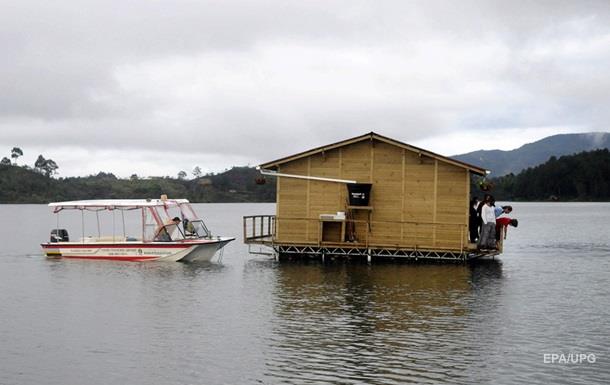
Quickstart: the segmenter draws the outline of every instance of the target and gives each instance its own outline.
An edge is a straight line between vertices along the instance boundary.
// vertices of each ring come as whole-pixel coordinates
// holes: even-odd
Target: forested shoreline
[[[0,166],[0,203],[46,203],[54,201],[93,199],[121,199],[158,198],[162,194],[175,198],[186,198],[193,202],[275,202],[275,180],[267,179],[261,180],[257,170],[250,167],[235,167],[222,173],[205,175],[194,179],[164,177],[140,178],[134,175],[130,178],[118,178],[112,174],[101,172],[96,175],[81,177],[54,178],[26,167],[6,164]]]
[[[166,177],[140,178],[135,175],[129,178],[118,178],[112,174],[101,172],[96,175],[81,177],[55,178],[52,173],[42,167],[34,168],[3,162],[0,166],[0,203],[47,203],[53,201],[92,199],[158,198],[162,193],[175,198],[186,198],[193,202],[275,202],[275,178],[263,178],[254,167],[234,167],[222,173],[205,175],[191,179]],[[610,201],[610,151],[603,149],[550,159],[541,165],[527,169],[516,175],[511,174],[486,180],[473,177],[472,195],[481,195],[486,192],[493,194],[497,200],[510,201]],[[484,186],[488,191],[481,191],[480,186]]]
[[[525,169],[517,175],[511,174],[488,180],[492,187],[491,192],[498,200],[513,201],[610,201],[610,153],[608,149],[602,149],[564,156],[557,158],[553,156],[546,162],[535,167]]]

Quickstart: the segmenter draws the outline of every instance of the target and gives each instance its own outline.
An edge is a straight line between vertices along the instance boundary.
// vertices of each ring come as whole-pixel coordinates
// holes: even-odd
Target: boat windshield
[[[210,238],[212,235],[208,229],[204,222],[195,212],[191,204],[187,201],[179,203],[180,210],[183,220],[183,225],[184,233],[187,238]]]
[[[211,235],[209,231],[202,220],[199,219],[193,220],[184,219],[184,233],[186,237],[193,238],[199,238],[210,237]]]

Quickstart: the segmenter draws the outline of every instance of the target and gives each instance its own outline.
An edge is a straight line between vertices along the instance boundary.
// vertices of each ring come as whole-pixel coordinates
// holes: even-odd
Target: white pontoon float
[[[50,242],[40,244],[47,257],[141,261],[210,261],[217,251],[235,238],[212,236],[202,219],[197,216],[187,199],[166,199],[163,195],[162,199],[90,200],[49,203],[57,217],[57,227],[51,231]],[[67,230],[60,227],[59,213],[65,210],[80,210],[82,231],[80,239],[71,241]],[[141,211],[141,228],[137,230],[140,236],[127,236],[125,228],[125,212]],[[85,236],[85,215],[87,211],[94,212],[97,220],[97,236]],[[111,213],[112,219],[112,235],[101,235],[99,212]],[[123,231],[117,234],[117,223],[120,219]],[[180,219],[180,222],[172,221],[172,217]]]

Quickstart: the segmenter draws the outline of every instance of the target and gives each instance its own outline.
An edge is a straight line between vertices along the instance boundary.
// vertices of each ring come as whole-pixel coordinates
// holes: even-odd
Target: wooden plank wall
[[[468,235],[453,226],[409,225],[399,224],[403,221],[428,223],[433,222],[456,223],[467,224],[468,188],[468,170],[383,142],[363,141],[283,164],[280,171],[286,173],[355,180],[362,183],[373,183],[370,206],[374,206],[371,220],[394,223],[375,223],[369,236],[369,242],[391,246],[430,248],[439,247],[460,249]],[[332,214],[338,211],[346,211],[347,191],[345,184],[287,178],[278,178],[277,209],[278,217],[283,218],[278,222],[277,235],[278,242],[294,242],[315,243],[318,239],[318,219],[320,214]],[[367,213],[363,210],[355,212],[355,219],[366,219]],[[366,230],[361,224],[356,230],[361,236]],[[298,220],[290,221],[285,218],[311,218],[309,221]]]
[[[279,177],[277,180],[277,215],[279,219],[276,224],[276,236],[278,241],[291,242],[302,242],[306,239],[307,229],[307,223],[300,220],[290,220],[286,218],[303,218],[307,217],[308,194],[308,182],[302,179],[286,178]],[[306,158],[281,165],[280,172],[301,175],[308,175],[308,159]]]
[[[469,198],[468,185],[467,181],[468,171],[464,169],[442,162],[438,162],[437,197],[436,201],[437,203],[436,218],[437,222],[446,223],[459,223],[467,225],[468,221],[467,211]],[[467,228],[462,229],[454,226],[442,226],[437,229],[436,237],[437,241],[436,245],[443,247],[456,249],[467,244]]]
[[[316,219],[322,214],[333,214],[343,209],[344,205],[343,201],[345,184],[339,183],[333,183],[321,181],[309,181],[310,189],[310,195],[309,204],[307,208],[308,217]],[[341,165],[341,149],[337,149],[309,157],[310,163],[310,175],[315,176],[331,178],[339,178]],[[308,221],[309,230],[307,234],[307,240],[311,242],[317,242],[319,230],[315,221]]]
[[[373,208],[371,215],[373,221],[387,221],[395,223],[385,223],[381,224],[375,223],[372,227],[370,237],[371,242],[395,245],[397,246],[401,244],[401,225],[395,222],[402,221],[403,195],[403,149],[383,142],[374,142],[372,147],[373,161],[372,175],[373,179],[372,195],[370,204]]]
[[[402,226],[404,243],[419,247],[433,246],[433,227],[424,223],[429,223],[434,221],[435,206],[434,202],[435,174],[435,164],[434,159],[426,157],[410,151],[404,150],[404,176],[403,181],[404,185],[403,218],[404,222],[418,222],[423,224],[415,225],[410,224]]]

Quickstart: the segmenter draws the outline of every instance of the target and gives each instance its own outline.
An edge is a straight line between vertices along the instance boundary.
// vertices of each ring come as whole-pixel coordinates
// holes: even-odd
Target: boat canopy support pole
[[[141,208],[141,215],[142,221],[141,219],[142,227],[142,241],[144,242],[146,241],[145,237],[146,219],[145,208]]]
[[[99,220],[99,211],[96,211],[97,228],[98,234],[98,238],[101,237],[100,218]]]
[[[81,225],[82,241],[84,244],[85,240],[85,232],[84,234],[85,227],[84,214],[84,210],[81,209]]]
[[[123,233],[123,237],[126,238],[126,228],[125,223],[124,210],[121,210],[122,219]]]
[[[113,224],[112,229],[113,227],[112,233],[113,243],[116,242],[115,237],[116,230],[115,229],[115,211],[117,210],[112,210],[112,218]]]

